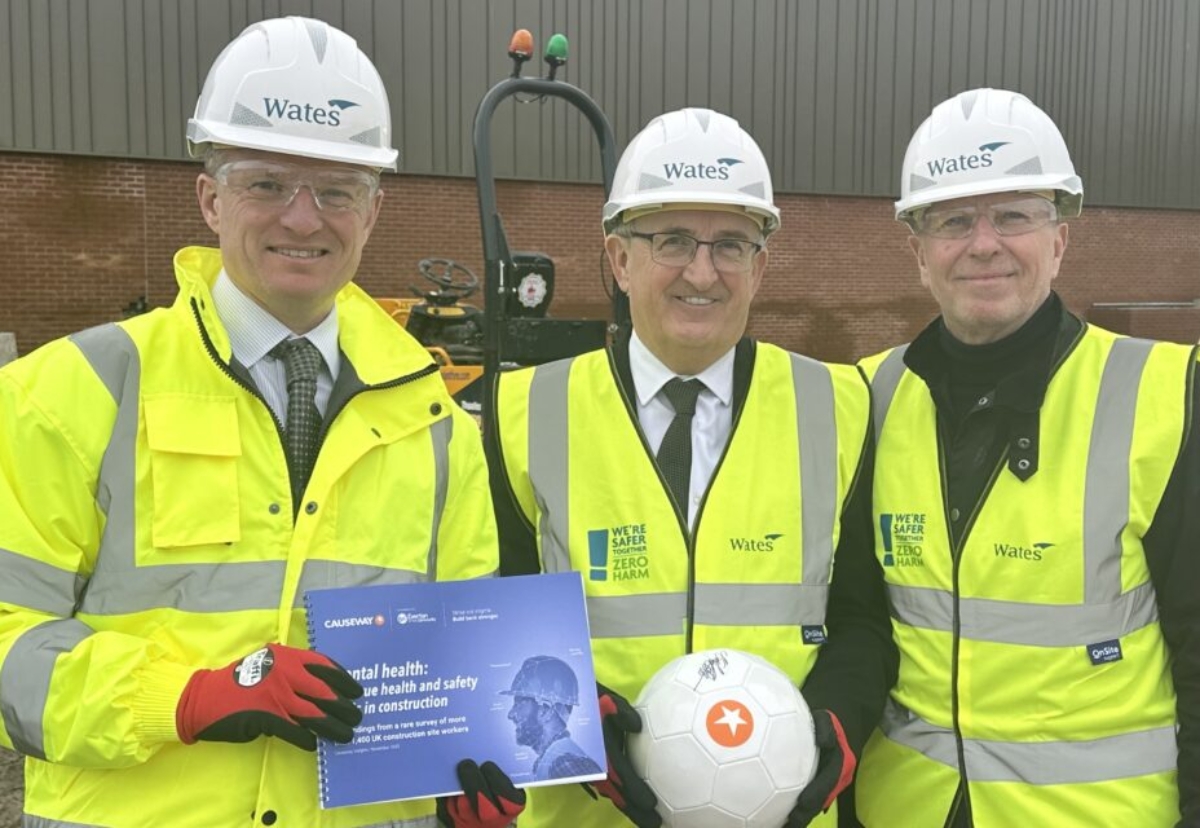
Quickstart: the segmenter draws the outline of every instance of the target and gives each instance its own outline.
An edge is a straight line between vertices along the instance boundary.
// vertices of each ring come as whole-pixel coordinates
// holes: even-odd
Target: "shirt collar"
[[[227,331],[234,357],[246,368],[252,367],[271,351],[279,342],[295,336],[290,329],[241,290],[222,268],[212,289],[213,300],[217,314]],[[338,324],[336,307],[315,327],[304,335],[321,353],[332,376],[336,379],[340,366],[340,352],[338,346]]]
[[[694,375],[679,375],[672,371],[659,360],[640,339],[635,330],[631,336],[629,346],[630,368],[639,404],[644,407],[655,397],[666,383],[677,376],[687,379],[697,378],[701,380],[707,389],[717,397],[721,404],[727,406],[731,403],[733,387],[733,372],[735,348],[731,348],[716,361],[701,372]]]

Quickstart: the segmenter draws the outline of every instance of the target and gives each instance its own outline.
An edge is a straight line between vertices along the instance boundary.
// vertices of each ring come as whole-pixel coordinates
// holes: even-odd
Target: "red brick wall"
[[[0,153],[0,245],[8,258],[0,278],[0,331],[14,331],[21,354],[55,337],[122,316],[123,308],[142,294],[154,305],[169,304],[175,293],[170,257],[180,245],[215,242],[195,206],[195,164]],[[888,199],[782,195],[783,229],[771,242],[771,262],[750,322],[753,335],[820,358],[850,360],[910,338],[934,315],[935,306],[919,283],[902,227],[893,222]],[[1095,302],[1190,301],[1200,297],[1200,212],[1089,208],[1071,225],[1070,244],[1057,286],[1070,307],[1083,314]],[[386,176],[384,211],[364,257],[358,282],[377,296],[408,296],[408,285],[421,284],[416,264],[426,256],[456,259],[483,275],[476,192],[473,180],[408,176]],[[601,287],[601,189],[596,186],[501,181],[497,192],[511,249],[541,251],[554,258],[557,278],[552,315],[605,317],[608,306]]]

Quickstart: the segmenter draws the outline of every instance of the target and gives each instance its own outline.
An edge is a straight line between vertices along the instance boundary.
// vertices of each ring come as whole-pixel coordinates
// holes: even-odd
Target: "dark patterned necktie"
[[[315,463],[322,419],[315,402],[318,372],[323,360],[318,349],[307,338],[285,340],[271,351],[271,355],[284,362],[288,393],[287,416],[285,431],[285,443],[293,500],[293,512],[297,510]]]
[[[682,513],[687,516],[692,458],[691,426],[698,396],[705,386],[699,379],[685,381],[677,377],[667,382],[663,387],[662,391],[674,410],[675,416],[665,434],[657,454],[657,462]]]

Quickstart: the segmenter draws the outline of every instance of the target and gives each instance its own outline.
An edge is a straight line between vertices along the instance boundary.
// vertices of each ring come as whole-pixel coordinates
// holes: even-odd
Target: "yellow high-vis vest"
[[[281,432],[267,405],[238,376],[227,335],[216,316],[209,289],[220,268],[219,251],[188,247],[175,257],[180,293],[174,306],[57,341],[0,370],[0,642],[0,743],[26,754],[25,824],[37,828],[212,828],[238,825],[283,828],[435,827],[433,800],[320,810],[316,755],[264,736],[246,744],[179,743],[174,706],[195,669],[223,667],[269,642],[308,647],[302,595],[310,587],[488,577],[498,569],[494,522],[478,428],[452,401],[427,354],[360,290],[349,285],[337,297],[343,373],[334,388],[353,391],[330,423],[295,522]]]
[[[1195,355],[1185,347],[1125,338],[1089,326],[1052,376],[1039,416],[1040,452],[1038,471],[1022,483],[1003,457],[983,498],[967,521],[957,559],[951,546],[934,402],[923,380],[903,366],[903,348],[864,361],[873,385],[877,447],[874,501],[876,548],[884,570],[901,658],[899,680],[859,766],[856,801],[859,819],[870,828],[926,828],[943,825],[961,779],[967,782],[975,826],[1127,826],[1171,828],[1179,817],[1176,781],[1175,694],[1142,543],[1180,451],[1190,404],[1186,397]]]
[[[497,396],[497,421],[505,471],[522,513],[535,530],[543,572],[579,571],[585,584],[597,680],[633,701],[648,679],[670,659],[688,652],[726,646],[768,657],[800,686],[812,667],[824,637],[824,621],[841,513],[857,474],[869,420],[869,393],[854,367],[828,365],[759,343],[748,395],[689,536],[641,434],[633,405],[623,397],[607,352],[602,351],[501,376]],[[626,819],[605,800],[595,804],[579,786],[531,789],[529,812],[521,818],[522,828],[569,825],[575,828],[621,825]],[[837,824],[832,814],[813,824]]]

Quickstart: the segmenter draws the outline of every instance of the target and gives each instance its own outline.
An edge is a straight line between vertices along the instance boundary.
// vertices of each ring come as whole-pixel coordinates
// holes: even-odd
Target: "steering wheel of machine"
[[[452,260],[440,258],[428,258],[419,261],[419,272],[423,277],[437,285],[443,295],[451,295],[461,299],[473,294],[479,288],[479,279],[470,269]]]

